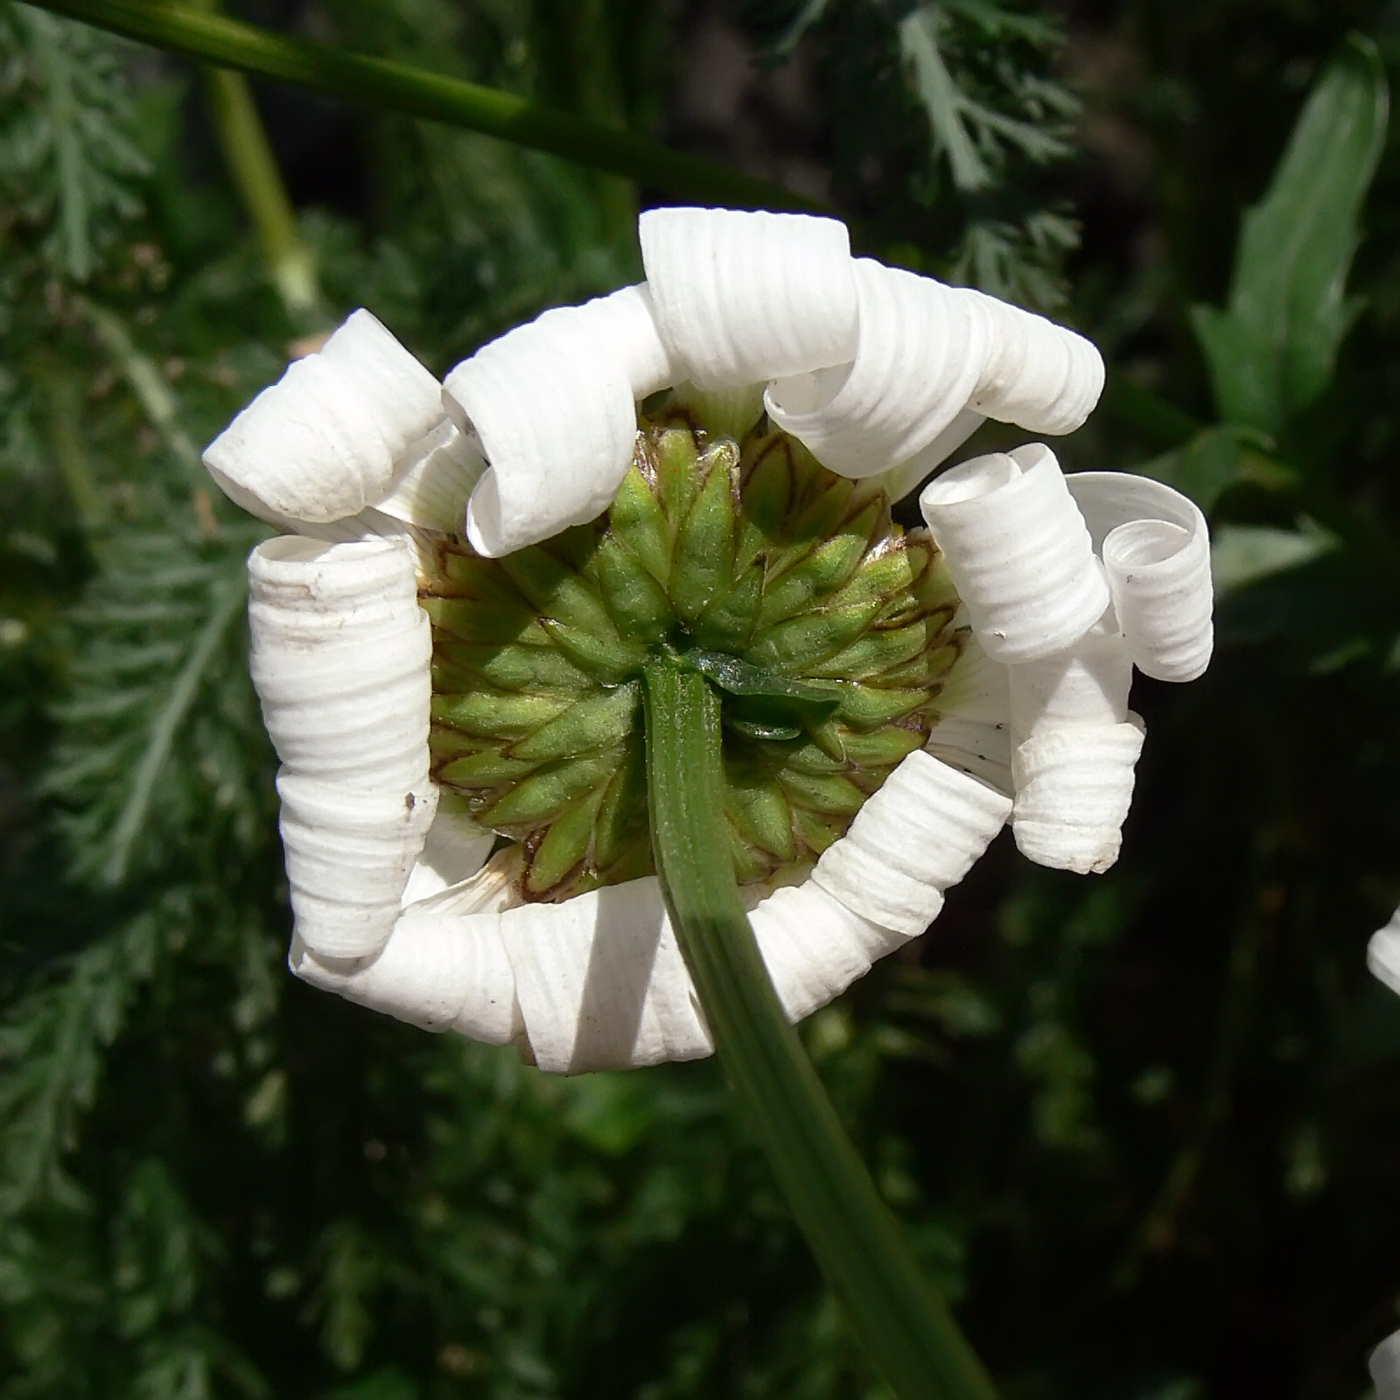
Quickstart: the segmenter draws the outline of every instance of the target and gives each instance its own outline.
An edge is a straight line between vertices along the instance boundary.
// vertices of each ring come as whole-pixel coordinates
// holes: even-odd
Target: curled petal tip
[[[1368,1367],[1375,1389],[1376,1400],[1400,1400],[1400,1330],[1384,1340],[1371,1354],[1368,1360]]]
[[[645,211],[638,222],[642,256],[661,338],[677,370],[705,391],[732,388],[848,363],[855,356],[859,321],[858,297],[846,226],[836,220],[805,215],[690,208],[665,208]]]
[[[279,382],[261,393],[205,451],[204,460],[216,482],[237,502],[256,513],[321,524],[351,516],[376,503],[390,489],[398,457],[410,443],[426,434],[442,416],[439,383],[369,312],[355,312],[318,352],[291,363]]]
[[[952,290],[931,279],[862,258],[855,265],[860,311],[859,336],[853,362],[771,383],[764,399],[773,422],[802,441],[826,467],[849,478],[876,475],[910,459],[940,437],[964,409],[987,351],[985,319],[971,318]]]
[[[609,505],[631,462],[636,430],[630,343],[618,327],[637,324],[631,317],[567,307],[555,309],[493,341],[451,371],[444,384],[444,403],[460,428],[479,439],[488,468],[475,487],[466,511],[466,530],[474,548],[488,557],[499,557],[594,518]]]
[[[1087,529],[1053,454],[1041,443],[1008,454],[992,454],[970,460],[933,479],[919,496],[920,510],[941,550],[982,649],[993,659],[1007,664],[1034,661],[1066,649],[1098,621],[1110,602],[1109,589]]]
[[[811,878],[836,898],[871,921],[908,937],[922,932],[940,912],[945,890],[963,878],[1011,813],[1011,800],[985,783],[925,752],[917,751],[905,757],[879,790],[862,806],[846,835],[824,851]]]
[[[1132,659],[1145,674],[1164,681],[1188,681],[1198,678],[1206,669],[1213,649],[1213,597],[1208,529],[1200,509],[1180,492],[1149,478],[1121,473],[1076,473],[1066,481],[1086,520],[1096,547],[1101,550],[1116,615]]]
[[[1083,874],[1104,872],[1116,861],[1121,843],[1121,828],[1131,804],[1135,765],[1144,740],[1141,719],[1132,715],[1123,724],[1064,726],[1033,734],[1015,749],[1012,769],[1016,792],[1011,821],[1018,850],[1036,863]]]

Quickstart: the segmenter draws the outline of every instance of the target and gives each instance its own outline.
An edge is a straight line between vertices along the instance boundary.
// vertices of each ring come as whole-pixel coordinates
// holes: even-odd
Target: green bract
[[[678,390],[642,416],[633,465],[605,516],[499,560],[482,559],[456,538],[441,541],[422,601],[433,622],[432,777],[464,798],[475,820],[521,843],[526,897],[550,901],[651,873],[639,676],[648,653],[669,650],[706,677],[722,699],[726,815],[736,872],[744,884],[803,872],[839,836],[896,763],[924,744],[938,716],[937,699],[966,645],[967,629],[953,624],[959,602],[930,538],[891,523],[888,498],[872,484],[835,476],[766,419],[733,437],[733,404],[714,405]]]

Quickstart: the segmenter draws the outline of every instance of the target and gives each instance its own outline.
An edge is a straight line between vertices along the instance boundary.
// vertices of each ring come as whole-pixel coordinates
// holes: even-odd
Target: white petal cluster
[[[1083,873],[1101,873],[1117,860],[1143,738],[1142,720],[1127,708],[1134,665],[1157,680],[1188,681],[1202,674],[1212,648],[1212,595],[1207,528],[1201,513],[1188,499],[1157,481],[1115,473],[1062,474],[1054,455],[1043,443],[967,461],[935,478],[920,494],[921,511],[944,555],[975,634],[987,656],[1007,669],[1013,834],[1022,853],[1040,864]]]
[[[545,1070],[567,1073],[706,1055],[712,1046],[654,878],[592,891],[555,906],[524,903],[505,856],[483,865],[493,842],[428,780],[429,623],[417,603],[418,552],[437,532],[465,533],[478,553],[498,557],[595,517],[609,505],[632,459],[639,400],[687,381],[709,395],[760,388],[768,415],[836,473],[882,477],[892,493],[914,488],[989,416],[1049,435],[1077,429],[1097,402],[1104,370],[1095,348],[1063,327],[970,291],[852,256],[843,224],[804,216],[670,208],[643,214],[639,231],[647,281],[577,307],[558,308],[488,344],[438,382],[364,310],[242,412],[205,455],[211,473],[232,499],[289,533],[257,548],[250,561],[253,676],[282,766],[278,782],[295,930],[291,967],[307,981],[426,1028],[514,1046]],[[1023,851],[1049,865],[1100,871],[1115,857],[1143,728],[1126,707],[1132,664],[1161,679],[1186,680],[1203,668],[1211,646],[1208,545],[1199,511],[1165,487],[1110,473],[1064,478],[1050,450],[1039,444],[948,470],[920,498],[983,649],[958,670],[928,749],[906,757],[802,884],[769,891],[750,911],[755,936],[784,1007],[794,1019],[812,1012],[925,927],[1008,817]]]

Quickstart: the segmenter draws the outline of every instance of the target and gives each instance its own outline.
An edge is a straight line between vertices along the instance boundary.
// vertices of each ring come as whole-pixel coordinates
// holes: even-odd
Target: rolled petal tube
[[[967,406],[988,417],[1015,424],[1033,432],[1057,436],[1074,431],[1086,421],[1102,391],[1105,373],[1101,356],[1090,341],[1048,320],[971,289],[956,289],[972,317],[986,323],[985,344],[989,347]]]
[[[381,949],[394,927],[405,883],[421,852],[438,800],[427,774],[431,639],[428,620],[416,603],[416,583],[409,551],[401,541],[379,540],[334,544],[283,536],[260,545],[249,558],[251,667],[267,728],[283,765],[277,783],[283,806],[281,823],[296,931],[315,955],[335,958],[361,957]]]
[[[1367,964],[1370,972],[1396,994],[1400,996],[1400,910],[1397,910],[1388,924],[1372,936],[1367,946]],[[1396,1362],[1400,1366],[1400,1356]]]
[[[1086,527],[1053,454],[1044,444],[1031,444],[1008,455],[993,454],[962,463],[930,482],[919,496],[920,509],[945,559],[980,645],[993,660],[1010,664],[1034,661],[1066,649],[1100,619],[1110,601],[1109,589]]]
[[[660,335],[678,373],[706,391],[734,388],[850,362],[856,353],[860,309],[846,226],[836,220],[809,216],[694,208],[667,208],[645,211],[638,222],[642,256]]]
[[[860,809],[846,835],[821,855],[811,879],[852,910],[875,923],[907,937],[922,933],[941,910],[945,890],[962,879],[1011,814],[1011,800],[982,782],[920,750],[906,756],[882,786]]]
[[[1010,822],[1019,851],[1037,863],[1082,874],[1102,873],[1116,861],[1121,844],[1121,827],[1130,807],[1136,762],[1145,736],[1141,720],[1131,713],[1125,723],[1057,727],[1033,734],[1014,749],[1012,770],[1016,793]]]
[[[1213,596],[1208,529],[1203,514],[1187,497],[1158,481],[1120,473],[1079,473],[1067,478],[1071,494],[1079,505],[1103,559],[1116,614],[1134,663],[1146,674],[1160,680],[1182,682],[1198,678],[1207,667],[1213,648]]]
[[[1376,1400],[1400,1400],[1400,1330],[1384,1340],[1371,1354],[1368,1360],[1368,1368],[1374,1385]]]
[[[336,993],[353,1002],[433,1032],[454,1030],[486,1043],[504,1045],[518,1039],[524,1030],[515,996],[514,977],[502,943],[499,914],[485,912],[463,918],[411,909],[399,920],[387,945],[374,957],[355,959],[317,958],[299,938],[294,939],[289,958],[291,970],[310,985]]]
[[[764,401],[774,423],[801,440],[825,467],[853,479],[878,474],[912,457],[937,439],[963,411],[987,353],[988,321],[984,316],[970,317],[965,303],[939,282],[863,258],[854,264],[860,308],[859,340],[853,362],[773,382]]]
[[[710,1054],[712,1049],[679,948],[666,919],[658,882],[651,878],[593,890],[556,905],[530,904],[500,914],[502,938],[513,972],[526,1040],[537,1066],[547,1072],[567,1074],[696,1058]]]
[[[378,512],[409,525],[445,533],[455,533],[461,529],[465,504],[487,466],[476,441],[445,416],[429,433],[409,446],[396,465],[396,478],[390,492],[375,504]]]
[[[391,488],[398,459],[410,444],[426,435],[443,416],[438,382],[369,312],[357,310],[331,337],[321,351],[291,363],[280,381],[262,392],[206,450],[203,461],[216,481],[237,503],[295,521],[323,523],[353,515],[382,498]]]
[[[610,504],[632,460],[636,431],[636,410],[631,374],[639,358],[645,364],[648,352],[629,338],[639,327],[638,319],[595,304],[557,308],[489,343],[447,375],[443,402],[461,429],[477,437],[489,467],[476,485],[466,509],[466,533],[473,547],[487,557],[500,557],[594,518]]]

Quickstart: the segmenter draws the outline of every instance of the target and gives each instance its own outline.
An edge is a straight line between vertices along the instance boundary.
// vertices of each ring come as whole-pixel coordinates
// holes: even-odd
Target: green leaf
[[[1338,350],[1358,311],[1358,304],[1344,297],[1345,282],[1359,238],[1358,218],[1384,143],[1388,108],[1387,86],[1378,50],[1368,39],[1353,35],[1323,74],[1306,103],[1265,197],[1245,215],[1227,309],[1193,307],[1193,323],[1207,360],[1219,411],[1225,420],[1276,436],[1293,416],[1316,400],[1331,382]]]
[[[1210,512],[1222,494],[1237,484],[1248,482],[1270,489],[1279,489],[1295,482],[1297,474],[1273,458],[1273,441],[1254,429],[1227,424],[1202,430],[1181,447],[1160,456],[1137,468],[1139,472],[1169,485],[1191,497],[1203,511]]]

